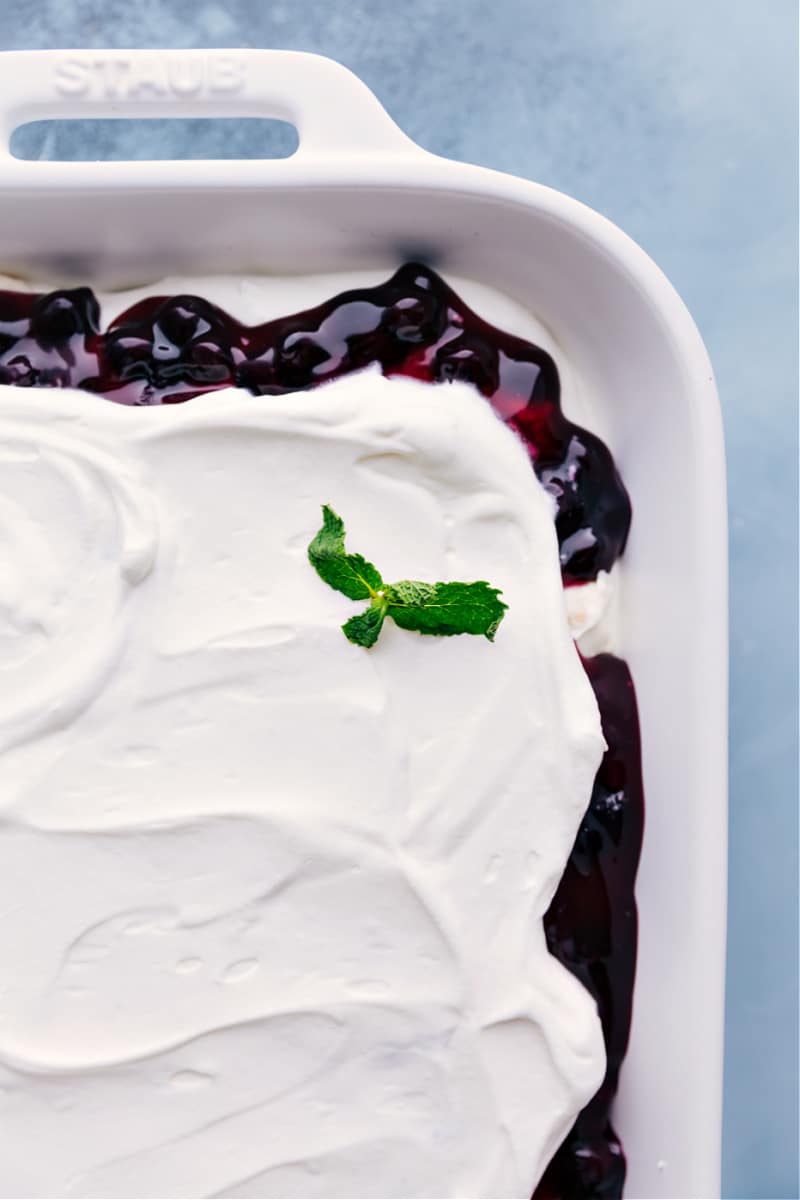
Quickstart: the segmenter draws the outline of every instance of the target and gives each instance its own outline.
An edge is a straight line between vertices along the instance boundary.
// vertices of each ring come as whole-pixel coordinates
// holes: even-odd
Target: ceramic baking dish
[[[331,60],[304,54],[260,51],[30,52],[0,54],[0,272],[119,287],[175,273],[239,272],[300,273],[384,266],[413,255],[443,271],[489,284],[525,306],[546,325],[573,381],[566,414],[587,420],[580,396],[592,396],[591,426],[608,442],[632,497],[634,520],[621,574],[620,650],[632,669],[641,713],[647,817],[638,887],[640,942],[632,1034],[615,1115],[630,1162],[626,1195],[637,1198],[717,1196],[719,1185],[726,869],[726,503],[720,413],[710,364],[695,326],[674,289],[644,252],[611,223],[574,200],[532,182],[432,156],[405,137],[360,80]],[[269,161],[64,163],[17,161],[8,151],[10,134],[18,125],[38,118],[103,116],[262,116],[290,120],[299,132],[299,150],[290,159]]]

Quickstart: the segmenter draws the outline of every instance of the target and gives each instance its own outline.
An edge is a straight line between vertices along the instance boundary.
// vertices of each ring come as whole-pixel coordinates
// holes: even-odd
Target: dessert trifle
[[[2,801],[0,1061],[4,1137],[0,1192],[17,1196],[550,1197],[568,1200],[622,1195],[625,1158],[609,1117],[630,1024],[636,945],[634,885],[643,821],[638,725],[632,683],[617,649],[613,596],[631,508],[608,448],[562,413],[559,390],[570,374],[544,329],[501,296],[411,262],[386,279],[179,280],[108,296],[6,280],[0,293],[0,590]]]

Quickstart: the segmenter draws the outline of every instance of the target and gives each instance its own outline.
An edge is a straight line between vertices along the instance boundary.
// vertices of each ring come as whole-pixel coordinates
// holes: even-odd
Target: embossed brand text
[[[177,54],[168,56],[145,56],[104,58],[100,56],[72,56],[63,58],[56,67],[55,87],[62,95],[107,98],[189,97],[239,92],[245,84],[245,62],[233,56],[188,57]]]

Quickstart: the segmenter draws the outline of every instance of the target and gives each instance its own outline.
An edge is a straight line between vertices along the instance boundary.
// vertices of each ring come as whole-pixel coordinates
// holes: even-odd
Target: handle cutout
[[[129,118],[120,119],[91,118],[46,120],[27,123],[15,128],[10,141],[11,154],[18,159],[32,161],[140,161],[247,159],[281,159],[291,157],[298,149],[299,139],[295,126],[288,122],[271,118]]]

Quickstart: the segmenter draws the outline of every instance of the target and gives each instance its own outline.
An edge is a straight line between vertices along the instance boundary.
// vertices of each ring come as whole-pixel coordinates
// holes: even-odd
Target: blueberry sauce
[[[620,1143],[611,1125],[609,1115],[629,1037],[637,945],[637,918],[634,889],[644,824],[644,802],[638,717],[634,688],[625,662],[609,654],[602,654],[582,660],[598,700],[604,736],[608,746],[594,782],[589,808],[579,830],[567,867],[544,920],[549,949],[585,986],[597,1002],[606,1047],[607,1069],[601,1088],[581,1113],[551,1162],[535,1193],[535,1200],[584,1200],[588,1197],[619,1200],[625,1180],[625,1160]]]
[[[483,322],[430,268],[409,262],[382,285],[347,291],[312,309],[255,326],[245,326],[202,298],[190,295],[146,298],[119,316],[103,332],[97,299],[88,287],[38,294],[0,291],[0,384],[28,387],[75,387],[130,405],[174,404],[232,385],[262,396],[305,390],[376,362],[387,376],[400,374],[435,383],[461,379],[474,385],[523,441],[539,480],[554,498],[563,584],[585,583],[611,567],[624,550],[631,516],[629,499],[608,449],[597,437],[567,420],[561,411],[558,371],[546,351]],[[607,1071],[601,1088],[579,1116],[536,1189],[535,1200],[619,1200],[625,1180],[625,1157],[609,1117],[629,1034],[636,955],[637,924],[634,890],[643,826],[643,799],[638,718],[632,682],[625,663],[607,653],[583,660],[598,701],[607,749],[595,781],[592,797],[565,872],[544,922],[550,951],[586,986],[598,1005],[607,1052]]]
[[[559,376],[552,358],[540,348],[490,326],[469,310],[433,271],[413,262],[402,267],[385,284],[346,292],[317,307],[256,326],[246,327],[218,308],[197,296],[151,297],[131,307],[101,333],[98,304],[89,288],[62,290],[41,296],[0,291],[0,383],[22,386],[78,387],[123,403],[151,405],[180,402],[219,388],[238,386],[257,394],[281,394],[317,385],[377,362],[386,375],[401,374],[432,382],[464,380],[475,385],[524,442],[540,480],[557,501],[556,522],[565,585],[593,580],[601,570],[608,570],[623,551],[630,522],[630,503],[608,449],[597,437],[567,420],[560,409]]]

